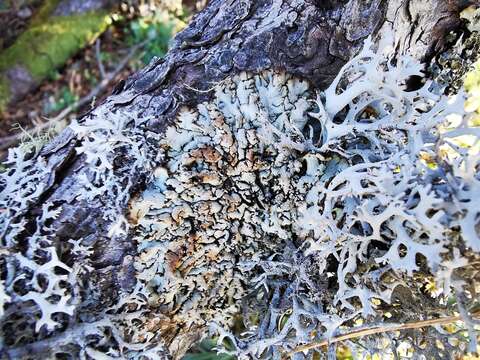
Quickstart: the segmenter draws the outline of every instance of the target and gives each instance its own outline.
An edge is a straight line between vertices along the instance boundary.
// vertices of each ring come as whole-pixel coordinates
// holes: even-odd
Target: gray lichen
[[[407,92],[404,85],[411,76],[422,76],[421,67],[412,58],[404,57],[394,65],[367,47],[345,66],[329,88],[313,103],[307,84],[282,73],[242,74],[218,86],[214,101],[181,112],[175,125],[168,129],[160,150],[163,162],[143,196],[132,205],[141,253],[136,266],[140,275],[142,292],[152,306],[174,313],[177,323],[207,325],[235,344],[237,355],[270,358],[295,345],[333,336],[342,325],[352,326],[357,322],[405,321],[414,315],[409,308],[397,308],[399,288],[408,288],[410,293],[401,300],[414,301],[429,299],[429,313],[454,311],[446,305],[452,287],[463,294],[465,284],[455,277],[457,270],[470,266],[467,258],[480,250],[478,231],[478,214],[471,202],[478,194],[478,133],[463,110],[463,93],[449,101],[430,80],[421,89]],[[239,337],[225,331],[242,308],[246,333]],[[423,351],[432,354],[453,351],[448,344],[442,349],[433,344]],[[427,279],[433,277],[437,287],[435,294],[426,293]],[[476,335],[471,333],[471,349],[475,348]],[[261,319],[251,324],[249,318]],[[418,282],[421,273],[426,279]]]
[[[135,285],[124,287],[119,302],[94,318],[82,318],[76,311],[85,300],[78,272],[88,272],[88,254],[81,269],[63,263],[73,252],[79,256],[93,250],[78,240],[59,250],[49,243],[48,223],[60,210],[48,202],[32,236],[15,237],[23,232],[22,212],[30,198],[35,199],[37,178],[48,174],[48,166],[13,149],[10,161],[14,168],[2,179],[4,246],[1,302],[4,306],[3,331],[22,323],[26,342],[43,344],[53,353],[72,353],[81,358],[167,358],[169,353],[177,353],[188,336],[200,338],[207,328],[218,337],[220,347],[227,338],[240,358],[279,358],[299,345],[330,338],[344,331],[374,324],[401,323],[460,311],[467,325],[452,332],[432,328],[403,334],[367,337],[348,344],[357,354],[398,352],[407,345],[417,353],[439,358],[476,348],[475,322],[467,315],[478,291],[479,210],[474,201],[480,196],[480,147],[478,126],[464,109],[464,93],[448,99],[433,82],[428,81],[418,90],[407,91],[406,84],[412,76],[423,76],[421,65],[405,55],[394,63],[368,41],[363,50],[344,66],[329,88],[318,95],[306,82],[283,72],[242,73],[217,84],[214,99],[195,108],[183,108],[162,137],[143,127],[149,119],[122,113],[98,113],[83,123],[70,126],[81,141],[75,151],[84,155],[90,171],[84,179],[85,194],[75,194],[89,200],[108,195],[117,201],[104,209],[104,215],[115,222],[108,236],[131,232],[138,252],[132,259]],[[119,181],[114,159],[127,151],[132,157],[131,171],[151,172],[147,188],[131,199],[132,184]],[[20,357],[21,351],[11,343],[9,353]],[[243,323],[240,331],[230,330],[240,317]],[[313,352],[295,354],[294,358],[312,358]],[[121,210],[126,202],[131,202],[128,215]],[[29,306],[26,312],[16,311],[18,306]],[[51,309],[66,314],[59,318]],[[440,343],[427,340],[436,335]]]
[[[233,343],[239,356],[276,357],[296,345],[333,336],[342,326],[414,319],[415,313],[406,307],[398,307],[399,301],[429,301],[428,314],[454,311],[446,305],[452,289],[475,302],[473,287],[456,277],[459,269],[465,270],[480,249],[478,230],[478,211],[472,200],[479,196],[478,161],[478,132],[464,112],[464,96],[461,92],[454,100],[440,95],[438,87],[428,80],[420,90],[406,91],[406,83],[411,76],[422,76],[421,66],[409,57],[402,57],[395,66],[384,57],[373,52],[368,43],[364,50],[345,66],[329,88],[314,101],[306,83],[282,73],[242,74],[217,87],[215,100],[193,109],[183,109],[159,147],[163,164],[157,170],[150,187],[132,205],[140,253],[136,263],[142,291],[150,305],[174,314],[177,324],[210,326],[222,341],[226,336]],[[227,330],[241,309],[246,330],[241,337]],[[447,343],[441,348],[434,344],[426,345],[421,352],[428,354],[447,354],[454,349]],[[430,277],[436,285],[436,292],[425,291]],[[476,349],[476,336],[473,332],[469,349]],[[409,289],[408,295],[398,295],[401,288]],[[369,346],[370,351],[388,351]]]

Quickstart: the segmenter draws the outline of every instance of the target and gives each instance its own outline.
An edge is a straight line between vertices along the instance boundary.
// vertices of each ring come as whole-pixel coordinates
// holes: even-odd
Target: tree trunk
[[[136,350],[138,355],[179,358],[196,342],[205,336],[207,323],[189,322],[170,307],[156,304],[136,292],[137,274],[135,259],[139,256],[138,241],[135,237],[135,217],[128,213],[132,201],[146,188],[153,173],[163,162],[157,155],[159,143],[180,109],[185,106],[192,107],[212,99],[215,85],[243,72],[258,74],[264,70],[281,71],[309,82],[311,89],[324,90],[347,61],[361,49],[364,40],[371,35],[377,41],[393,27],[396,56],[408,53],[423,62],[429,62],[453,44],[463,29],[459,13],[470,3],[456,0],[372,0],[328,1],[306,0],[291,1],[271,0],[212,0],[204,10],[195,16],[187,28],[177,35],[168,54],[163,59],[153,59],[146,68],[119,84],[107,100],[36,152],[11,151],[11,168],[3,181],[2,204],[2,275],[4,294],[0,293],[0,304],[5,304],[2,320],[3,342],[2,355],[6,358],[44,358],[53,354],[68,354],[73,358],[84,356],[97,359],[114,342],[118,349],[130,349],[123,354],[112,351],[108,355],[131,357]],[[104,153],[87,148],[93,139],[88,131],[93,131],[104,146]],[[138,352],[147,341],[151,352]],[[99,337],[113,339],[103,345]],[[134,345],[125,346],[120,341]]]

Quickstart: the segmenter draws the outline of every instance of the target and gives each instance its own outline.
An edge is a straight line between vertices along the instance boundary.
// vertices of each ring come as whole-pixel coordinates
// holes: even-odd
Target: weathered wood
[[[471,2],[448,0],[353,0],[349,1],[297,0],[212,0],[204,10],[194,17],[189,26],[177,35],[168,54],[163,59],[154,59],[146,68],[119,84],[112,95],[96,111],[86,114],[82,120],[93,119],[100,114],[130,113],[137,117],[150,118],[145,131],[151,134],[162,134],[181,106],[197,104],[210,98],[212,85],[242,71],[258,72],[265,69],[282,70],[309,81],[316,89],[325,89],[344,63],[360,48],[364,39],[371,34],[378,40],[388,27],[394,27],[397,54],[410,53],[418,59],[430,60],[449,45],[445,40],[447,34],[453,31],[461,32],[462,24],[458,13]],[[144,187],[152,168],[131,170],[132,159],[118,151],[114,170],[119,182],[129,189],[129,195],[119,199],[107,194],[89,201],[77,199],[85,190],[83,178],[91,176],[91,168],[86,163],[85,156],[77,153],[75,149],[81,141],[69,127],[43,149],[37,156],[38,161],[45,161],[48,171],[39,183],[36,197],[22,213],[15,215],[16,219],[25,219],[29,222],[21,238],[26,239],[35,228],[34,224],[43,204],[48,201],[61,208],[61,213],[49,226],[55,236],[53,241],[58,249],[71,240],[80,240],[94,249],[87,261],[92,270],[80,276],[83,289],[75,315],[66,327],[44,336],[38,343],[28,345],[21,342],[12,347],[6,346],[2,353],[13,358],[28,356],[33,349],[37,358],[59,344],[56,340],[72,331],[82,337],[78,328],[83,323],[97,321],[106,308],[120,302],[121,292],[130,292],[135,283],[132,257],[137,253],[131,234],[108,236],[113,221],[104,218],[104,209],[114,205],[126,213],[129,198]],[[169,324],[165,313],[163,341],[170,345],[171,356],[178,358],[202,335],[204,328],[178,328],[179,324]],[[66,251],[61,255],[64,262],[72,267],[85,259]],[[21,336],[22,329],[13,329],[4,337],[13,338]]]

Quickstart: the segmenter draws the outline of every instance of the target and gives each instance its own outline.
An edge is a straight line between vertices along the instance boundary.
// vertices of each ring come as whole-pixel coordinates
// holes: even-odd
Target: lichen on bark
[[[13,251],[2,257],[2,281],[12,280],[4,275],[14,268],[27,273],[24,289],[55,291],[55,296],[44,299],[54,305],[67,295],[67,306],[74,305],[73,316],[69,308],[46,324],[36,302],[22,298],[22,286],[13,289],[17,297],[4,299],[7,317],[19,310],[4,329],[11,337],[4,351],[13,357],[27,357],[32,350],[43,355],[56,351],[83,352],[94,359],[107,350],[111,356],[141,356],[179,357],[206,332],[202,316],[195,316],[190,324],[178,310],[197,302],[208,308],[203,283],[191,291],[191,277],[199,276],[183,263],[190,250],[187,245],[202,247],[188,231],[184,243],[162,244],[154,230],[127,216],[132,198],[145,197],[157,185],[160,190],[166,177],[160,166],[175,174],[175,164],[164,164],[165,154],[186,161],[185,170],[201,172],[189,178],[176,173],[178,190],[193,181],[216,180],[201,171],[216,164],[201,164],[207,159],[216,160],[216,152],[199,148],[183,149],[182,142],[191,136],[183,134],[180,110],[186,106],[199,115],[202,107],[218,107],[219,121],[189,129],[203,141],[216,133],[210,127],[242,129],[241,117],[257,113],[240,100],[246,93],[266,91],[266,106],[276,115],[267,119],[276,125],[269,128],[268,146],[282,145],[278,153],[311,155],[301,163],[299,173],[309,172],[319,185],[326,179],[337,178],[322,185],[327,189],[311,196],[308,201],[327,196],[329,200],[313,209],[295,203],[303,228],[287,231],[293,242],[314,234],[304,242],[310,254],[286,245],[283,252],[255,267],[268,275],[251,281],[258,284],[266,278],[287,279],[285,291],[264,288],[264,298],[246,298],[245,308],[256,302],[263,311],[271,310],[263,327],[236,342],[239,354],[270,354],[292,348],[291,329],[300,332],[293,342],[307,343],[312,319],[329,326],[315,331],[313,336],[331,336],[345,315],[370,316],[390,300],[401,305],[395,315],[414,313],[409,304],[417,300],[425,314],[438,315],[435,297],[432,301],[419,280],[409,274],[439,267],[445,280],[466,259],[474,259],[468,249],[477,246],[474,236],[464,241],[462,235],[450,237],[446,224],[472,230],[476,212],[454,212],[472,204],[465,197],[474,190],[476,178],[468,177],[469,184],[450,193],[449,187],[473,172],[457,158],[455,166],[443,168],[451,159],[442,159],[452,151],[438,154],[429,146],[424,156],[394,157],[437,139],[436,122],[444,118],[446,99],[421,81],[415,89],[392,85],[405,65],[421,78],[419,59],[430,58],[445,45],[443,34],[458,27],[460,3],[448,1],[410,1],[412,7],[402,8],[405,2],[361,1],[348,7],[361,13],[348,14],[344,1],[288,1],[273,0],[212,1],[176,39],[165,59],[155,59],[147,68],[118,85],[110,99],[63,132],[37,154],[28,154],[19,160],[29,174],[36,174],[37,180],[18,187],[19,194],[26,192],[19,212],[10,206],[4,224],[16,230],[6,239],[14,244]],[[310,89],[320,92],[329,86],[347,60],[361,48],[363,29],[349,29],[360,24],[373,33],[401,22],[392,39],[397,60],[359,75],[371,79],[366,83],[345,77],[312,104],[311,114],[303,112],[297,125],[314,130],[303,132],[282,125],[275,112],[280,106],[276,100],[289,96],[279,86],[242,86],[267,71],[310,82]],[[51,289],[30,271],[54,261],[54,249],[63,265],[54,271],[57,286]],[[303,296],[318,285],[330,312],[304,301],[295,303],[294,291]],[[325,259],[317,254],[323,243],[314,238],[340,226],[339,242],[327,241],[333,253]],[[440,211],[425,212],[418,199],[434,206],[447,196],[461,196],[455,207],[446,207],[444,220]],[[376,288],[376,268],[388,269],[387,288],[397,280],[406,283],[389,294],[386,288]],[[252,185],[275,188],[298,181],[297,173],[277,173],[272,184]],[[172,230],[189,209],[173,209],[155,220],[168,223]],[[403,214],[406,222],[391,219],[368,226],[364,222],[386,211]],[[310,267],[325,266],[326,276],[311,282],[307,256],[321,258]],[[438,156],[446,178],[428,189],[429,174],[443,175],[430,155]],[[459,253],[442,251],[445,238],[463,246]],[[16,161],[9,173],[20,185],[26,182]],[[315,226],[319,211],[331,213],[324,227]],[[274,220],[260,228],[274,231],[269,237],[281,237]],[[372,105],[362,109],[348,94],[372,101]],[[237,341],[223,326],[213,326],[213,331]],[[262,207],[252,198],[239,197],[261,213]],[[241,251],[224,263],[240,266]],[[363,244],[358,238],[366,238],[367,248],[356,252],[349,247]],[[398,63],[409,50],[416,57],[409,63]],[[8,190],[7,199],[18,208],[16,193]],[[326,166],[331,159],[316,156],[337,152],[333,164]],[[346,286],[336,286],[330,273],[336,274]],[[238,124],[223,114],[240,113]],[[362,69],[369,59],[358,60],[353,69]],[[389,85],[387,94],[382,92],[382,74]],[[239,306],[233,295],[223,305]],[[176,320],[180,317],[191,326],[180,328]],[[422,232],[435,232],[432,244]],[[412,172],[398,171],[398,160]],[[162,248],[168,249],[164,264],[160,261]],[[369,13],[373,18],[366,22],[358,17]],[[44,222],[43,212],[56,215]],[[396,106],[381,102],[386,95]],[[236,184],[241,194],[245,177]],[[43,322],[39,333],[35,333],[35,323]],[[352,275],[358,260],[359,277]],[[469,299],[460,294],[461,307]],[[273,201],[268,191],[261,195]],[[408,211],[418,212],[419,221]],[[403,234],[399,239],[394,236],[395,230]],[[186,152],[174,152],[177,145]],[[29,244],[38,246],[28,253]],[[396,190],[405,192],[396,199]],[[366,161],[380,163],[361,166]],[[177,286],[183,290],[167,292]],[[417,159],[407,167],[409,158]],[[440,220],[431,227],[422,226]],[[171,276],[165,279],[165,267]],[[247,130],[260,131],[259,126]]]

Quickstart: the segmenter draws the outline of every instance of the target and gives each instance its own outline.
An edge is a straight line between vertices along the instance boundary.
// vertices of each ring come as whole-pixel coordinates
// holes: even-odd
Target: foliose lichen
[[[81,358],[164,358],[182,346],[181,334],[193,332],[218,336],[219,349],[227,339],[237,357],[279,359],[303,344],[331,339],[339,334],[375,324],[405,323],[459,312],[465,323],[446,328],[429,327],[407,332],[377,334],[346,343],[359,356],[372,353],[447,358],[452,354],[477,349],[476,321],[469,313],[478,303],[479,209],[474,203],[480,195],[480,131],[472,115],[465,110],[465,95],[462,91],[450,98],[441,94],[441,88],[428,79],[417,89],[406,89],[411,76],[423,77],[422,66],[407,55],[393,61],[367,41],[363,50],[343,67],[329,88],[317,93],[307,82],[282,72],[242,73],[217,84],[214,99],[195,108],[183,108],[163,136],[149,132],[144,119],[133,114],[98,110],[84,122],[71,125],[81,143],[76,151],[84,155],[91,172],[84,180],[84,198],[106,197],[115,201],[105,205],[105,216],[112,221],[111,237],[121,232],[133,232],[138,254],[134,259],[136,286],[121,295],[120,302],[90,323],[75,317],[75,306],[83,300],[74,296],[75,278],[72,267],[61,263],[49,241],[48,221],[60,211],[52,204],[45,204],[34,234],[18,242],[15,235],[23,231],[22,212],[38,190],[38,178],[50,173],[40,156],[28,160],[14,149],[10,158],[13,167],[2,179],[3,243],[5,249],[0,304],[4,304],[3,331],[19,321],[13,315],[18,304],[29,305],[29,316],[22,316],[27,342],[38,341],[38,332],[59,334],[67,322],[76,324],[52,340],[52,353],[69,347]],[[147,188],[131,199],[132,184],[121,182],[113,161],[127,152],[133,160],[130,170],[150,173]],[[336,351],[333,343],[326,352],[321,348],[293,354],[294,359],[330,356]],[[63,251],[89,252],[80,241]],[[67,315],[59,319],[51,312],[52,307]],[[122,210],[129,201],[128,215]]]
[[[368,42],[364,49],[342,69],[330,87],[316,98],[306,82],[281,73],[242,74],[226,81],[217,88],[214,100],[195,109],[183,109],[159,146],[162,162],[156,170],[150,186],[132,206],[140,254],[136,261],[139,283],[148,304],[174,314],[176,323],[210,325],[213,333],[219,335],[219,346],[226,337],[235,345],[235,354],[241,357],[277,358],[297,345],[335,336],[343,327],[355,328],[355,324],[409,321],[419,316],[455,311],[448,303],[453,289],[459,297],[475,302],[475,284],[467,284],[457,273],[467,270],[480,250],[478,229],[479,211],[473,200],[479,195],[479,132],[464,109],[465,95],[461,92],[453,98],[442,97],[440,88],[430,81],[415,90],[406,91],[406,83],[411,76],[422,76],[422,66],[406,55],[395,64],[372,50]],[[454,351],[447,336],[441,346],[427,342],[431,329],[418,332],[419,353],[442,356]],[[368,351],[385,353],[392,342],[382,343],[388,336],[381,340],[366,338]],[[227,331],[240,311],[243,315],[244,333],[240,336]],[[429,301],[422,315],[404,305],[403,301]],[[470,325],[470,350],[476,350],[476,334]],[[456,306],[463,309],[463,303],[458,299]]]

